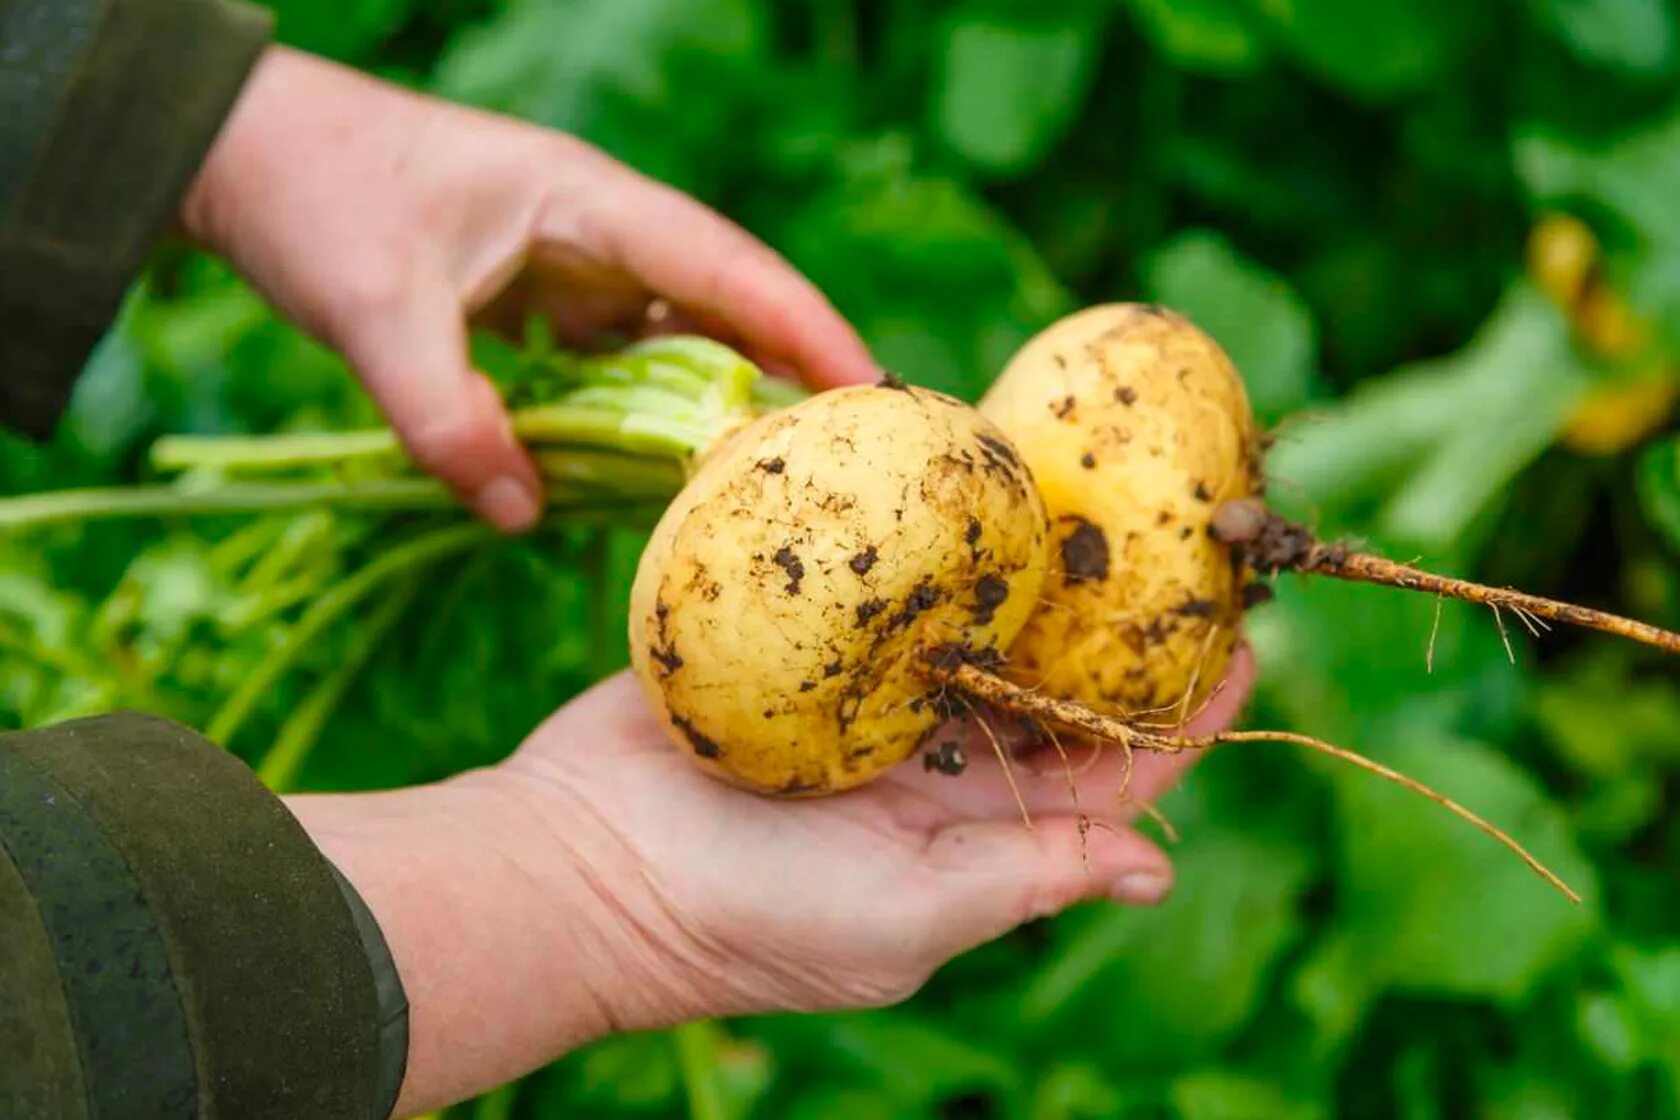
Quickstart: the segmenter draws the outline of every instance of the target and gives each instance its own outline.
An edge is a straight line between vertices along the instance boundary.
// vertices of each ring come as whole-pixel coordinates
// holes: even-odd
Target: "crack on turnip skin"
[[[1098,526],[1083,518],[1075,516],[1061,519],[1074,522],[1075,528],[1060,544],[1064,582],[1069,585],[1087,581],[1101,582],[1109,578],[1110,552],[1106,536]]]

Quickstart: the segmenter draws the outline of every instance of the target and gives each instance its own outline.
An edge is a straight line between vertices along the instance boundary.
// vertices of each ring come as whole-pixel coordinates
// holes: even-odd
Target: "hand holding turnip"
[[[667,299],[675,310],[663,327],[697,326],[818,387],[867,380],[876,373],[861,341],[813,287],[766,247],[712,210],[631,170],[576,138],[421,96],[296,52],[274,47],[263,58],[182,206],[181,224],[199,242],[227,256],[284,314],[347,357],[414,457],[482,515],[504,529],[525,528],[539,516],[539,477],[508,427],[501,401],[467,361],[467,317],[517,331],[528,313],[544,314],[573,344],[595,342],[603,332],[641,333],[650,299]]]
[[[621,673],[573,702],[540,728],[508,763],[431,787],[380,794],[293,797],[291,808],[368,901],[390,941],[412,1006],[412,1051],[400,1114],[413,1114],[491,1087],[602,1035],[717,1015],[882,1005],[906,997],[953,955],[1087,897],[1150,905],[1166,896],[1172,875],[1166,856],[1128,826],[1133,810],[1114,801],[1120,755],[1111,752],[1077,779],[1088,828],[1069,810],[1067,776],[1057,760],[1015,764],[1015,780],[1036,818],[1028,831],[1000,765],[979,749],[959,782],[908,763],[864,788],[793,807],[714,781],[675,751],[629,675]],[[1240,708],[1252,670],[1239,654],[1228,686],[1190,729],[1215,732]],[[1139,800],[1159,796],[1176,780],[1189,756],[1140,758],[1130,786]]]

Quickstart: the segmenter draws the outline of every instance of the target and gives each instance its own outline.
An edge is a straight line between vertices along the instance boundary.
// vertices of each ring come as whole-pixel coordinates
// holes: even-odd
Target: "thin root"
[[[1144,800],[1133,800],[1129,798],[1122,798],[1122,803],[1132,805],[1141,813],[1147,816],[1161,828],[1165,838],[1169,844],[1178,844],[1180,836],[1176,828],[1161,810],[1151,802]]]
[[[1030,831],[1034,827],[1028,807],[1018,785],[1008,754],[985,719],[964,696],[965,704],[990,743],[1001,765],[1007,782],[1017,804],[1025,827]]]
[[[1184,728],[1191,717],[1190,703],[1200,682],[1202,672],[1220,629],[1218,622],[1210,621],[1204,640],[1184,693],[1178,705],[1178,729]]]
[[[1095,738],[1134,748],[1170,754],[1209,749],[1222,744],[1265,742],[1288,743],[1319,751],[1377,775],[1429,799],[1511,850],[1542,878],[1576,904],[1582,897],[1509,835],[1449,797],[1412,778],[1347,749],[1297,733],[1278,731],[1227,732],[1194,738],[1168,736],[1142,730],[1074,703],[1022,690],[994,674],[972,664],[935,658],[929,661],[929,672],[938,680],[960,692],[1017,714],[1027,714],[1047,725],[1053,724]]]
[[[1081,857],[1087,871],[1089,870],[1089,856],[1087,838],[1090,821],[1081,809],[1077,786],[1068,755],[1053,728],[1045,727],[1046,733],[1061,762],[1066,779],[1072,807],[1078,822],[1081,844]]]
[[[1516,660],[1503,619],[1500,609],[1500,603],[1492,602],[1488,604],[1494,617],[1498,631],[1510,664],[1516,665]]]
[[[1433,675],[1433,664],[1435,649],[1439,631],[1444,599],[1439,593],[1436,598],[1432,625],[1426,651],[1426,673]]]

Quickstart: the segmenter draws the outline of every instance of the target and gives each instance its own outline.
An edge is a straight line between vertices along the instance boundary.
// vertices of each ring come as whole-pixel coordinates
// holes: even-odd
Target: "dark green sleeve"
[[[0,1118],[22,1120],[384,1120],[394,1104],[407,1056],[407,1008],[388,950],[370,913],[278,799],[242,763],[186,729],[156,718],[123,714],[0,736]]]
[[[0,422],[39,438],[50,434],[89,355],[115,315],[151,244],[166,227],[269,35],[270,19],[261,9],[215,0],[0,0],[0,350]]]

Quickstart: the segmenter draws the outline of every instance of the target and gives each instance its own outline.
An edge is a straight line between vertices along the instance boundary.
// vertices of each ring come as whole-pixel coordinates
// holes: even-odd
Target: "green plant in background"
[[[1680,434],[1680,9],[1667,0],[1182,0],[444,0],[278,0],[281,37],[396,79],[573,131],[737,216],[805,269],[907,378],[973,398],[1030,332],[1083,302],[1148,297],[1185,310],[1230,349],[1275,435],[1272,502],[1398,556],[1675,625],[1680,619]],[[1520,834],[1589,899],[1575,909],[1452,821],[1360,776],[1280,753],[1220,754],[1160,806],[1178,830],[1179,894],[1153,914],[1093,908],[1029,928],[953,963],[907,1006],[864,1014],[751,1020],[606,1041],[450,1116],[905,1118],[1680,1118],[1680,690],[1673,665],[1583,634],[1503,635],[1490,615],[1328,582],[1288,587],[1251,621],[1265,674],[1254,717],[1358,747],[1466,800]],[[341,790],[415,782],[498,758],[564,698],[626,662],[622,614],[641,535],[637,524],[567,524],[527,541],[492,544],[422,508],[382,518],[378,546],[356,513],[45,525],[0,538],[0,721],[26,725],[123,705],[239,728],[230,743],[278,786]],[[377,419],[335,358],[301,337],[214,262],[166,250],[94,361],[62,433],[48,449],[0,441],[0,491],[19,493],[147,480],[153,438],[369,426]]]

